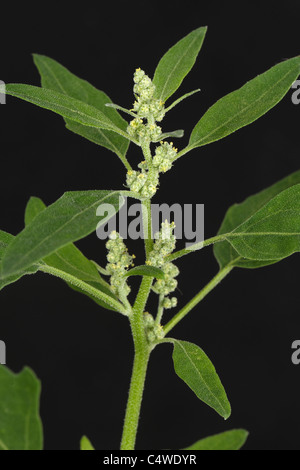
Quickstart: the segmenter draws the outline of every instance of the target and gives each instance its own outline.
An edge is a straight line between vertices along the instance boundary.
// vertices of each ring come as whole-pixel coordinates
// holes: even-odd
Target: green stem
[[[146,140],[141,142],[141,146],[144,156],[145,159],[147,163],[149,171],[153,168],[152,160],[152,156],[150,146],[150,142]]]
[[[141,202],[142,208],[143,225],[145,249],[146,259],[147,260],[149,255],[153,248],[152,224],[151,215],[151,199],[146,199]]]
[[[121,450],[134,450],[135,446],[137,432],[140,413],[143,394],[148,362],[150,353],[148,345],[143,344],[139,336],[139,341],[135,345],[135,352],[133,368],[128,399],[121,445]]]
[[[132,313],[129,318],[134,342],[134,361],[124,424],[121,445],[121,450],[134,450],[142,400],[148,362],[151,350],[147,341],[144,325],[143,314],[152,285],[153,279],[148,276],[144,276],[142,280]],[[141,201],[143,219],[144,235],[146,258],[147,259],[153,247],[151,213],[151,199]]]
[[[192,91],[188,93],[187,93],[179,98],[175,101],[167,108],[165,109],[165,113],[169,112],[172,109],[178,104],[185,99],[202,90],[199,89],[197,89]]]
[[[175,157],[173,161],[175,161],[192,150],[193,150],[194,147],[186,146],[188,147],[186,147],[179,152],[178,153],[176,157]]]
[[[127,170],[130,171],[132,170],[132,167],[127,159],[124,155],[117,151],[116,152],[116,153],[120,159]]]
[[[70,274],[48,265],[44,264],[39,264],[39,271],[53,275],[62,279],[68,283],[75,286],[82,290],[96,299],[103,301],[112,307],[119,312],[127,316],[128,312],[123,305],[112,297],[103,292],[89,284],[81,280]]]
[[[151,199],[146,199],[141,202],[142,206],[143,225],[144,233],[145,253],[147,261],[149,255],[153,248],[152,228],[151,213]],[[142,315],[149,296],[151,287],[153,282],[152,278],[148,276],[144,276],[141,283],[139,291],[136,298],[134,306],[134,310],[140,312],[140,315]]]
[[[214,289],[230,272],[233,268],[233,266],[229,265],[224,268],[220,270],[216,276],[194,297],[165,325],[164,330],[165,334],[169,333],[196,305],[204,299],[204,297]]]
[[[205,240],[201,242],[194,244],[189,248],[185,248],[181,250],[175,252],[171,254],[166,257],[166,261],[170,262],[174,260],[196,251],[203,249],[203,248],[219,242],[223,241],[227,239],[229,234],[221,234]]]
[[[159,296],[159,301],[157,315],[155,321],[156,325],[159,325],[161,322],[164,310],[163,303],[164,299],[164,296],[165,295],[161,294]]]

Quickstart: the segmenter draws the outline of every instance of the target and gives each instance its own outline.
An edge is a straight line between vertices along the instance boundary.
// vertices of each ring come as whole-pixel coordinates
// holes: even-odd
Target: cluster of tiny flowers
[[[130,136],[138,140],[142,140],[157,141],[161,135],[162,131],[161,127],[156,125],[155,123],[149,124],[144,124],[142,119],[136,118],[132,120],[127,128],[127,131]]]
[[[154,97],[155,87],[150,78],[141,69],[137,69],[134,74],[134,89],[133,89],[136,99],[133,105],[133,109],[136,113],[138,117],[131,121],[127,129],[129,135],[139,140],[143,140],[156,141],[160,136],[162,131],[160,126],[155,123],[156,121],[160,122],[163,118],[165,114],[164,103]],[[144,123],[143,119],[147,119],[147,124]]]
[[[164,333],[163,328],[160,324],[157,325],[153,317],[150,313],[146,312],[145,311],[143,316],[144,322],[144,329],[145,327],[146,336],[149,342],[152,343],[155,341],[164,337]]]
[[[155,123],[161,121],[165,114],[165,110],[163,102],[155,98],[155,86],[143,70],[137,69],[134,74],[134,92],[136,99],[133,106],[136,116],[130,123],[127,129],[128,134],[140,142],[146,141],[151,142],[157,142],[162,133],[162,128]],[[158,185],[160,172],[164,173],[172,168],[172,163],[178,150],[172,145],[174,144],[161,141],[159,146],[156,147],[152,161],[151,182],[148,176],[148,169],[146,163],[142,162],[139,166],[141,170],[139,171],[130,170],[127,175],[127,185],[131,191],[139,193],[142,197],[151,198],[156,193]]]
[[[128,171],[127,176],[126,183],[132,192],[137,192],[144,198],[153,197],[157,190],[159,179],[159,174],[160,172],[164,173],[171,169],[173,161],[176,155],[177,151],[172,142],[170,143],[161,141],[159,146],[156,147],[152,162],[154,171],[151,176],[151,180],[149,182],[148,173],[148,167],[146,162],[144,161],[139,164],[140,171],[130,170]]]
[[[170,262],[165,262],[165,257],[172,253],[175,248],[176,240],[175,236],[173,233],[175,226],[174,222],[170,223],[166,220],[162,225],[160,231],[156,234],[156,238],[153,249],[146,264],[161,268],[165,275],[163,279],[157,279],[152,289],[156,293],[164,296],[163,307],[167,309],[177,306],[177,301],[176,297],[169,298],[168,295],[176,289],[178,283],[175,277],[177,277],[179,273],[177,266]]]
[[[148,169],[145,160],[138,165],[141,171],[129,170],[127,173],[126,183],[128,187],[129,187],[131,191],[139,193],[143,197],[147,198],[151,198],[156,193],[159,180],[158,173],[153,175],[152,176],[151,181],[149,181],[148,174]]]
[[[110,283],[113,290],[117,295],[121,293],[126,296],[130,293],[130,287],[126,283],[126,279],[125,275],[127,270],[133,263],[134,255],[130,256],[121,236],[115,231],[112,231],[110,235],[109,239],[106,244],[106,247],[108,250],[107,258],[108,262],[106,269],[110,276]]]
[[[169,298],[165,296],[167,296],[176,289],[178,283],[175,277],[178,276],[179,272],[178,268],[172,263],[165,263],[161,268],[165,275],[163,279],[157,279],[152,289],[155,293],[160,294],[164,296],[163,307],[168,309],[177,306],[177,301],[176,297]]]
[[[176,156],[178,150],[174,147],[172,142],[168,143],[169,142],[160,142],[160,146],[156,147],[152,162],[154,167],[158,169],[158,171],[164,173],[169,170],[171,169],[173,160]]]
[[[165,257],[172,253],[174,251],[176,243],[176,238],[173,232],[175,226],[174,222],[170,223],[166,220],[161,225],[161,230],[155,234],[155,241],[152,252],[150,254],[147,263],[152,266],[158,267],[162,267],[165,263]]]

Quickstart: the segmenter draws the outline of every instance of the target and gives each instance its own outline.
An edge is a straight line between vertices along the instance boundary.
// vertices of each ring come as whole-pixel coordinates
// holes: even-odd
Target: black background
[[[199,87],[202,91],[173,110],[164,121],[164,130],[185,128],[185,136],[177,145],[183,148],[193,127],[205,110],[218,99],[283,59],[299,54],[299,1],[293,0],[276,7],[274,2],[114,2],[54,3],[35,7],[29,2],[1,7],[1,49],[0,78],[6,82],[20,82],[39,85],[39,77],[29,54],[36,52],[53,57],[73,72],[106,92],[115,102],[129,108],[132,103],[132,73],[136,67],[142,67],[151,77],[162,54],[179,39],[201,25],[209,25],[208,33],[197,63],[174,97]],[[174,373],[169,344],[156,349],[150,363],[137,442],[137,449],[180,448],[208,435],[238,427],[251,431],[245,450],[299,450],[298,422],[300,418],[300,368],[291,363],[291,343],[299,337],[299,256],[294,256],[278,264],[255,271],[237,269],[171,333],[176,337],[194,342],[203,348],[215,365],[231,401],[233,412],[228,422],[224,422],[213,410],[202,404]],[[132,363],[132,343],[126,318],[100,309],[91,301],[73,292],[60,280],[38,274],[33,277],[27,277],[1,291],[0,303],[1,315],[0,338],[7,343],[7,365],[17,372],[25,365],[32,367],[42,382],[41,414],[44,425],[46,449],[77,449],[81,434],[87,434],[97,449],[118,449]],[[1,143],[1,229],[17,234],[22,228],[25,204],[31,195],[39,196],[49,205],[67,190],[123,188],[125,174],[123,166],[115,155],[65,130],[62,118],[9,96],[6,105],[0,107]],[[299,168],[299,107],[292,104],[290,92],[278,106],[254,124],[223,140],[194,151],[179,160],[171,171],[161,178],[161,188],[154,202],[205,203],[205,238],[215,235],[228,207],[271,184]],[[177,261],[181,271],[178,296],[180,308],[217,272],[217,264],[210,249]],[[103,264],[106,260],[103,244],[93,235],[77,244],[89,256]],[[138,148],[130,147],[129,159],[134,166],[139,160]]]

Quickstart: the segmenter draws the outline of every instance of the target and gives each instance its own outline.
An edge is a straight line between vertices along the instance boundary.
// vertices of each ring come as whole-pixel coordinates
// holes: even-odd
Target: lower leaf
[[[192,445],[182,450],[240,450],[245,443],[248,436],[248,432],[242,429],[237,429],[235,430],[227,431],[222,433],[205,438],[198,441]]]
[[[201,348],[194,344],[186,341],[181,341],[169,338],[162,341],[172,342],[174,346],[173,355],[174,368],[177,375],[191,388],[198,398],[212,408],[226,420],[231,414],[231,408],[226,393],[213,365],[210,360]]]
[[[41,386],[39,381],[31,369],[27,367],[17,374],[13,373],[6,366],[0,366],[0,450],[42,450],[43,446],[43,434],[41,420],[39,414],[39,403]]]
[[[80,450],[95,450],[89,439],[85,436],[84,435],[81,439],[80,444]]]

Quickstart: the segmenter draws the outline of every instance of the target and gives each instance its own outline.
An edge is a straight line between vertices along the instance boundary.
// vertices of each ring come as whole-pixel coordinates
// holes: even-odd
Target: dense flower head
[[[176,289],[178,283],[176,279],[175,278],[179,273],[179,271],[177,267],[172,263],[166,263],[161,268],[164,273],[165,274],[164,279],[158,279],[153,286],[153,291],[159,294],[166,296],[168,295]]]
[[[153,317],[150,313],[146,312],[144,312],[143,316],[145,332],[146,332],[146,336],[149,342],[152,343],[164,337],[164,333],[163,328],[161,325],[156,323]]]
[[[128,295],[130,291],[129,287],[126,283],[126,279],[125,275],[127,270],[133,263],[134,255],[130,255],[125,245],[121,236],[116,231],[112,231],[110,235],[109,239],[106,244],[108,251],[107,257],[108,263],[106,267],[106,271],[111,275],[110,282],[112,288],[115,293],[119,293],[121,288],[123,294]]]
[[[134,74],[134,88],[135,100],[132,111],[135,111],[135,118],[131,120],[127,128],[127,133],[134,139],[138,141],[141,145],[148,145],[152,142],[158,142],[163,135],[161,127],[156,123],[162,120],[165,114],[164,102],[155,97],[155,86],[150,78],[139,67]],[[145,198],[152,198],[157,191],[159,180],[159,173],[164,173],[171,169],[174,160],[176,156],[177,150],[172,143],[161,141],[159,145],[155,148],[155,154],[147,157],[147,163],[143,161],[143,166],[139,165],[140,171],[129,170],[126,182],[130,190],[139,194]]]
[[[149,258],[147,264],[158,267],[162,267],[165,263],[165,257],[173,252],[175,248],[176,242],[176,238],[173,232],[175,226],[174,222],[169,223],[167,220],[161,224],[161,230],[155,234],[155,241],[152,252],[150,253]]]
[[[138,140],[142,140],[157,141],[162,132],[161,127],[156,124],[156,122],[160,122],[163,118],[165,114],[164,104],[162,101],[155,98],[155,86],[150,78],[146,75],[144,71],[139,68],[134,72],[134,87],[133,89],[136,99],[133,105],[133,111],[136,113],[137,117],[131,121],[127,129],[128,134],[132,137]],[[145,118],[146,124],[144,121]]]
[[[148,171],[147,166],[144,161],[139,164],[141,171],[129,170],[127,174],[126,182],[131,191],[139,193],[142,197],[147,198],[151,198],[156,193],[158,184],[158,174],[154,174],[150,180],[148,176]]]
[[[157,279],[152,288],[154,292],[165,297],[163,301],[163,307],[168,309],[177,306],[177,300],[175,297],[169,298],[167,296],[176,289],[178,283],[175,277],[177,277],[179,273],[177,266],[170,262],[166,262],[166,257],[174,251],[176,242],[176,238],[173,232],[175,227],[174,222],[170,223],[167,220],[161,224],[161,229],[155,236],[156,239],[152,250],[146,264],[161,268],[164,273],[164,279]]]
[[[165,173],[167,171],[172,167],[172,163],[177,153],[177,149],[174,147],[172,142],[168,143],[169,142],[165,142],[161,141],[159,146],[156,147],[154,156],[153,157],[153,166],[157,168],[158,168],[159,172]]]

